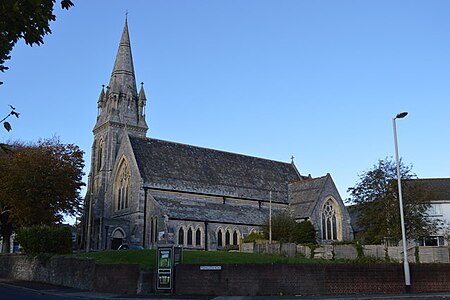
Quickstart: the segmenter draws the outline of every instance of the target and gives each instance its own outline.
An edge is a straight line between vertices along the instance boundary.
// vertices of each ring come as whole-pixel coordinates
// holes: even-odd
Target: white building
[[[428,179],[416,179],[423,187],[425,189],[431,193],[431,197],[430,202],[431,206],[428,211],[429,217],[437,222],[438,228],[436,233],[420,241],[420,245],[427,246],[435,246],[450,245],[450,178],[430,178]]]

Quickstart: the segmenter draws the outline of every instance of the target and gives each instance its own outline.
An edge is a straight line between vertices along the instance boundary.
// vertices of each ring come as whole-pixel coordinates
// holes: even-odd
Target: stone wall
[[[124,294],[136,294],[140,285],[140,269],[139,265],[97,265],[93,259],[60,256],[46,257],[30,257],[22,255],[0,255],[0,277],[29,281],[41,282],[87,290],[91,290]],[[152,291],[154,285],[150,285],[147,291]]]
[[[264,253],[288,256],[294,256],[298,254],[302,255],[307,258],[311,258],[331,260],[336,259],[354,260],[358,258],[358,252],[355,245],[322,245],[311,248],[309,246],[301,245],[273,243],[271,245],[267,242],[249,243],[242,243],[240,246],[240,252],[257,253]],[[450,246],[430,247],[420,247],[410,246],[407,250],[408,261],[411,263],[450,263]],[[403,247],[387,247],[383,245],[362,245],[362,256],[371,257],[392,262],[399,262],[403,261]]]

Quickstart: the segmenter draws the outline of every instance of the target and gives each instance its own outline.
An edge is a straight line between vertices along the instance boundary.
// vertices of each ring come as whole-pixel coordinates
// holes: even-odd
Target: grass
[[[286,257],[267,254],[249,253],[214,251],[193,251],[185,250],[183,253],[183,264],[202,264],[206,265],[221,264],[271,263],[282,264],[316,264],[325,263],[328,261],[315,259],[310,259],[302,257]],[[77,256],[94,258],[98,264],[138,264],[145,269],[152,269],[156,268],[156,250],[114,250],[97,252],[83,253],[77,254]]]

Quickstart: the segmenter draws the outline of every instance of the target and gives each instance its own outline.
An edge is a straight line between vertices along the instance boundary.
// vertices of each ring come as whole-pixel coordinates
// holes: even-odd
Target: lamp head
[[[401,112],[397,114],[396,117],[398,119],[406,117],[408,114],[408,112]]]

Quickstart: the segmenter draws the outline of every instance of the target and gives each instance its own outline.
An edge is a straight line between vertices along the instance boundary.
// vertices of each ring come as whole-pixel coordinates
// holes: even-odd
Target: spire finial
[[[291,163],[294,163],[294,158],[295,158],[293,154],[291,157]]]
[[[128,10],[126,10],[125,17],[126,17],[125,20],[127,23]]]

